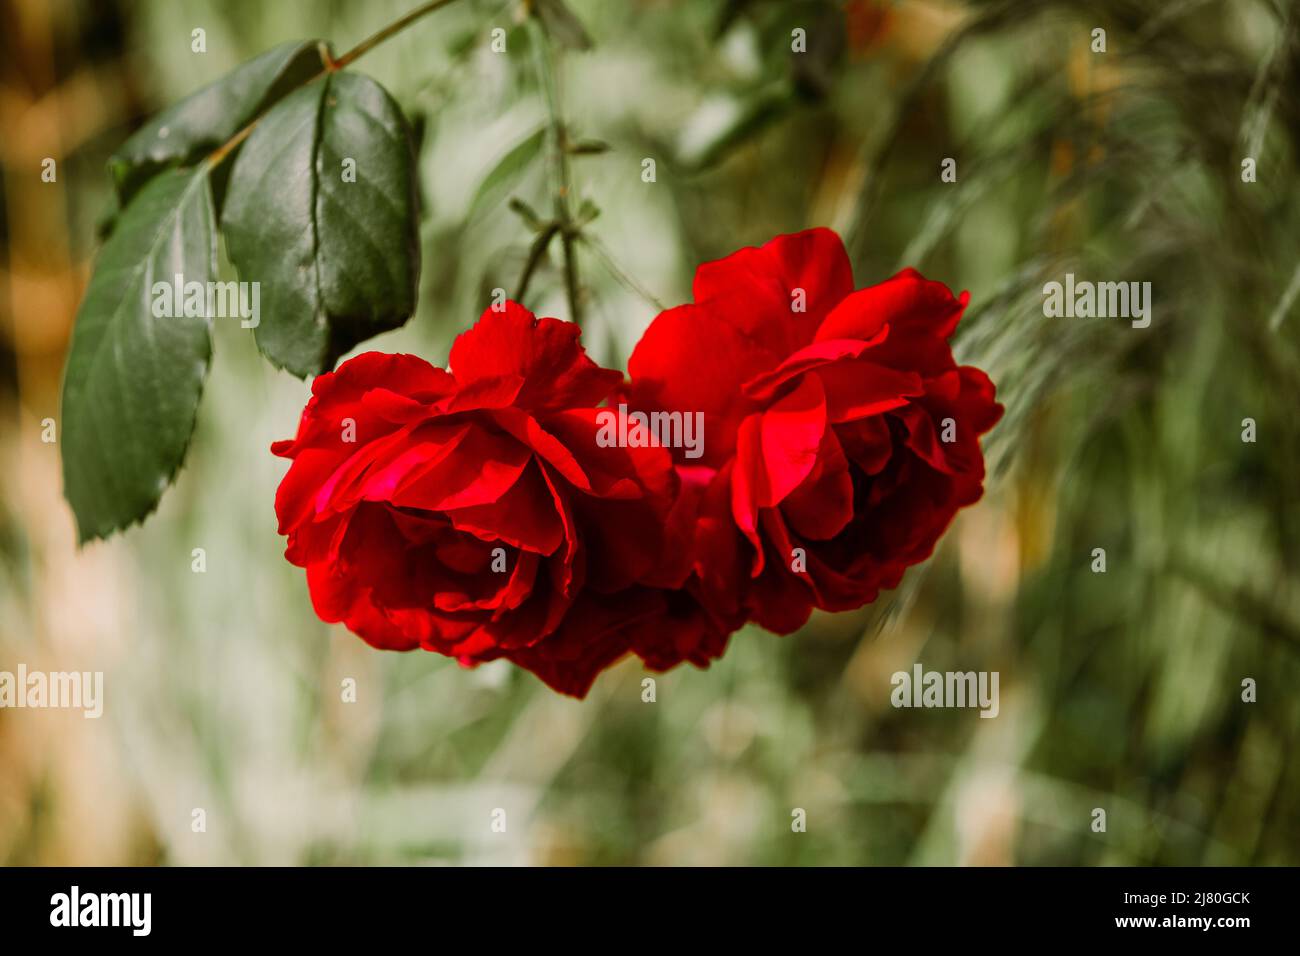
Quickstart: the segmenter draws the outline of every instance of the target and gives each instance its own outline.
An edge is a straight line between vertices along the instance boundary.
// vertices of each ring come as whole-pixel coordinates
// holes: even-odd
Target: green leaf
[[[507,151],[501,159],[483,179],[470,204],[467,219],[472,220],[498,202],[501,196],[508,192],[524,171],[540,154],[545,143],[545,127],[540,127]]]
[[[112,235],[102,249],[76,321],[64,378],[62,404],[62,452],[65,495],[76,516],[80,542],[104,536],[144,518],[152,511],[184,459],[211,356],[210,331],[205,317],[159,317],[154,314],[154,282],[172,283],[178,273],[187,282],[209,283],[215,274],[216,242],[215,218],[206,169],[168,171],[153,178],[121,213]]]
[[[401,326],[415,309],[420,262],[414,157],[409,128],[397,104],[379,84],[364,75],[334,72],[285,98],[262,118],[244,145],[232,169],[223,220],[228,254],[243,280],[260,282],[261,320],[255,332],[260,349],[276,365],[303,377],[330,369],[338,357],[368,337]],[[355,181],[345,181],[348,162],[355,163]]]
[[[508,207],[525,222],[527,226],[535,232],[539,232],[547,226],[547,222],[525,201],[517,197],[512,197],[508,203]]]
[[[573,225],[579,228],[588,224],[598,217],[600,211],[593,201],[586,199],[581,204],[577,213],[574,218]]]
[[[163,169],[193,164],[220,146],[269,106],[323,71],[318,41],[297,41],[280,45],[238,67],[223,78],[203,88],[160,113],[134,133],[110,158],[109,167],[121,202],[124,206],[144,183]]]

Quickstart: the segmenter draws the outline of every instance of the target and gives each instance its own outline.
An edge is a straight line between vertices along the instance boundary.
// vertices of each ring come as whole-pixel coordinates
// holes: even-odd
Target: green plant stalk
[[[454,0],[432,0],[414,9],[359,43],[331,65],[331,70],[342,70],[374,48],[403,30],[422,17],[454,2]]]
[[[556,67],[545,30],[535,11],[530,11],[528,22],[529,34],[533,47],[538,75],[549,117],[550,173],[553,201],[553,214],[562,241],[566,290],[572,321],[581,327],[583,317],[581,305],[576,253],[576,241],[578,230],[573,223],[569,201],[572,189],[569,166],[567,134],[561,108]]]

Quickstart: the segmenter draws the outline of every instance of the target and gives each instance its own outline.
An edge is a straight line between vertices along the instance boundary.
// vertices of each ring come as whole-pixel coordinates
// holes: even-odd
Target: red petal
[[[779,511],[774,509],[763,512],[763,532],[776,559],[767,561],[764,572],[751,589],[753,601],[753,620],[766,629],[780,635],[793,633],[807,622],[814,604],[815,596],[806,574],[798,573],[792,569],[794,545]]]
[[[860,290],[845,298],[826,318],[815,335],[818,341],[849,338],[871,339],[885,326],[889,326],[889,337],[872,351],[872,360],[901,369],[933,374],[954,365],[947,342],[958,322],[968,300],[967,292],[955,298],[945,284],[926,279],[913,269],[906,269],[884,282]]]
[[[459,508],[446,512],[446,517],[458,528],[488,540],[499,540],[518,548],[546,555],[553,554],[564,540],[564,527],[549,487],[543,479],[539,467],[534,462],[500,499],[492,503]]]
[[[579,326],[552,318],[539,319],[521,305],[507,301],[503,311],[486,310],[475,325],[456,339],[450,351],[449,365],[461,385],[517,377],[524,381],[513,403],[528,409],[559,409],[598,405],[623,380],[620,373],[600,368],[586,356],[580,343]]]
[[[894,451],[892,435],[884,417],[876,416],[836,425],[835,431],[840,444],[847,458],[868,475],[875,475],[883,469],[890,459]]]
[[[654,593],[644,589],[631,594],[606,597],[587,593],[570,608],[559,628],[545,639],[528,647],[510,651],[506,656],[516,664],[531,671],[551,687],[561,693],[581,699],[586,696],[596,676],[628,652],[627,630],[639,621],[653,617],[660,609],[660,601]]]
[[[440,511],[495,502],[513,486],[532,457],[531,450],[511,436],[490,432],[476,424],[466,431],[452,453],[443,455],[423,466],[412,469],[386,497],[394,505],[433,511]],[[388,481],[380,481],[378,490],[384,490]]]
[[[276,490],[275,509],[278,520],[278,533],[285,535],[296,529],[315,514],[314,501],[316,493],[337,467],[338,455],[334,452],[321,449],[308,448],[299,452]]]
[[[492,420],[504,430],[529,447],[567,482],[584,491],[592,489],[590,480],[570,450],[557,438],[549,432],[531,416],[517,409],[503,408],[489,411]]]
[[[625,631],[628,644],[650,670],[663,671],[687,661],[702,669],[724,652],[731,632],[738,628],[716,622],[690,592],[682,591],[658,592],[662,599],[662,609],[656,613],[640,618]]]
[[[911,397],[923,395],[926,390],[920,376],[913,372],[901,371],[869,361],[849,361],[821,367],[814,372],[822,382],[827,396],[828,416],[834,424],[872,416],[906,405]]]
[[[389,443],[382,453],[373,456],[373,463],[357,481],[357,498],[375,501],[391,501],[396,489],[431,471],[460,449],[471,429],[470,423],[454,423],[435,421],[403,433],[402,440]]]
[[[665,512],[676,493],[677,479],[671,456],[667,449],[653,445],[639,447],[599,446],[598,437],[607,424],[617,432],[621,410],[613,408],[577,409],[548,417],[546,427],[570,453],[589,480],[590,494],[604,497],[660,499],[660,510]]]
[[[703,457],[694,463],[722,466],[735,448],[735,424],[754,407],[740,392],[744,382],[774,365],[779,357],[756,348],[753,342],[699,306],[685,305],[661,313],[649,326],[629,358],[631,406],[639,411],[660,409],[685,413],[703,412],[705,431]]]
[[[857,358],[862,352],[884,340],[888,333],[886,326],[872,340],[859,340],[845,339],[816,342],[802,348],[785,360],[775,369],[761,373],[744,384],[745,395],[761,403],[771,398],[782,384],[807,371],[846,359]]]
[[[745,495],[756,507],[770,507],[779,503],[810,474],[815,465],[827,424],[827,412],[824,392],[817,378],[809,377],[759,416],[750,416],[738,440],[737,469],[733,482],[736,486],[747,486]]]
[[[346,361],[337,370],[317,376],[312,383],[312,396],[302,414],[296,438],[291,442],[278,442],[271,448],[275,454],[289,458],[301,448],[311,446],[340,447],[344,418],[354,419],[357,444],[363,444],[397,427],[384,418],[373,423],[360,405],[366,393],[377,388],[422,403],[431,403],[454,392],[455,382],[448,373],[413,355],[366,352]],[[356,448],[343,446],[344,451],[349,454]],[[376,403],[376,410],[380,410],[384,403]]]
[[[839,533],[852,518],[854,500],[852,479],[847,461],[833,430],[827,429],[819,452],[816,467],[806,480],[791,492],[781,504],[781,513],[793,530],[803,537],[815,540],[827,540]]]
[[[761,247],[746,247],[723,259],[700,265],[695,274],[694,293],[695,302],[717,304],[724,319],[776,353],[786,356],[812,341],[816,330],[823,319],[853,288],[852,269],[840,238],[830,229],[820,228],[775,238]],[[796,290],[804,291],[804,312],[794,312]]]

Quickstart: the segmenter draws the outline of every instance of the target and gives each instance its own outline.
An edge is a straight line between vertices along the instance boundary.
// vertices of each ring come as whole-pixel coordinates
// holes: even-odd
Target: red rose
[[[413,356],[365,353],[316,378],[295,439],[274,444],[272,452],[294,460],[277,493],[276,509],[290,562],[305,568],[315,610],[326,621],[341,622],[376,648],[434,650],[468,665],[503,657],[534,672],[558,691],[583,697],[597,673],[630,650],[632,629],[664,611],[664,598],[639,582],[660,569],[666,517],[678,485],[668,454],[661,448],[600,448],[597,405],[622,381],[622,374],[598,368],[581,350],[578,327],[508,304],[501,314],[490,310],[452,345],[447,372]]]
[[[855,291],[851,267],[840,240],[830,230],[818,229],[776,239],[699,267],[694,280],[694,303],[665,311],[653,321],[629,360],[631,405],[637,409],[704,413],[704,455],[693,461],[675,451],[683,488],[675,513],[689,512],[693,531],[689,590],[720,620],[746,615],[777,633],[789,633],[805,623],[813,607],[838,611],[860,607],[899,582],[906,568],[927,558],[958,509],[980,498],[985,467],[978,439],[1001,415],[992,384],[982,370],[956,366],[948,343],[968,299],[909,269],[876,286]]]

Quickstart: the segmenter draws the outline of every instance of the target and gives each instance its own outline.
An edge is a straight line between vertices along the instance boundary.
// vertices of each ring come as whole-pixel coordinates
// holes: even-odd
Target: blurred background
[[[694,264],[789,231],[830,224],[847,239],[860,287],[910,264],[973,297],[955,344],[959,360],[988,369],[1008,413],[989,437],[986,498],[960,516],[933,558],[861,613],[817,616],[794,637],[744,629],[708,672],[685,667],[658,678],[656,703],[644,703],[635,659],[604,674],[585,703],[560,697],[503,661],[469,672],[434,654],[382,654],[313,615],[302,573],[284,561],[271,502],[285,464],[267,446],[293,433],[309,387],[259,359],[250,332],[217,322],[214,361],[186,468],[147,524],[78,551],[55,444],[42,443],[42,419],[56,418],[64,353],[111,199],[105,159],[144,118],[281,41],[319,36],[341,52],[415,5],[415,0],[0,0],[0,669],[104,671],[104,718],[57,710],[0,710],[0,861],[9,864],[1294,864],[1300,861],[1300,493],[1300,188],[1300,6],[1283,0],[771,2],[738,0],[571,0],[592,49],[554,47],[561,106],[573,134],[609,146],[572,160],[575,193],[601,210],[579,255],[586,344],[595,357],[621,366],[656,307],[688,300]],[[357,63],[391,89],[418,133],[424,258],[419,311],[405,328],[362,345],[445,361],[448,345],[523,268],[532,234],[508,200],[549,210],[542,130],[548,115],[516,2],[458,0]],[[893,709],[890,676],[919,660],[930,670],[998,670],[1002,712]],[[1043,318],[1042,285],[1064,277],[1153,283],[1153,322]],[[569,317],[561,268],[543,261],[526,301],[537,313]],[[57,159],[57,183],[40,181],[43,158]],[[489,49],[495,27],[507,30],[507,54]],[[507,810],[507,833],[491,832],[493,809]],[[190,52],[193,29],[205,29],[207,53]],[[207,573],[190,570],[195,547],[206,549]],[[793,809],[806,810],[807,833],[791,832]],[[1093,832],[1093,807],[1107,810],[1107,832]],[[956,183],[940,181],[943,159],[956,160]],[[805,30],[807,52],[791,53],[793,30]],[[1106,573],[1092,572],[1094,548],[1106,549]],[[357,681],[356,703],[340,699],[344,679]],[[1258,701],[1242,701],[1244,679],[1258,682]]]

